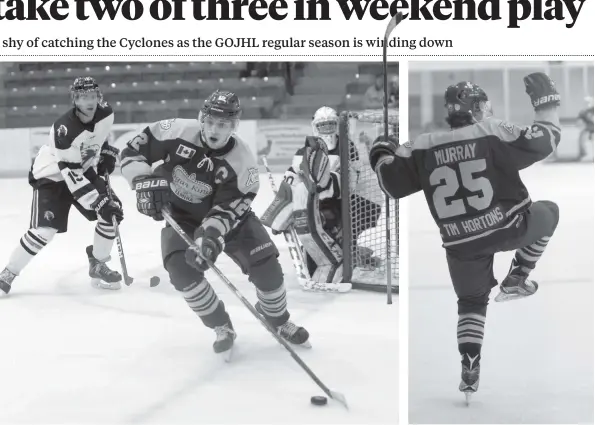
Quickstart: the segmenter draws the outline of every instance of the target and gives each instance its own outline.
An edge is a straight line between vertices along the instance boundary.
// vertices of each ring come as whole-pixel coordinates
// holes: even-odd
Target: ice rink
[[[93,242],[94,226],[72,209],[69,233],[58,235],[15,281],[9,297],[0,298],[0,423],[136,424],[141,423],[259,423],[398,423],[398,298],[388,307],[385,294],[356,291],[345,294],[314,294],[301,291],[292,272],[293,267],[282,237],[276,237],[286,278],[291,319],[310,330],[313,350],[299,349],[299,354],[329,388],[344,393],[350,406],[349,412],[331,400],[326,407],[311,406],[309,397],[323,393],[223,284],[209,272],[207,276],[228,308],[238,335],[233,363],[226,364],[212,353],[213,331],[205,328],[170,284],[160,261],[160,229],[162,225],[136,212],[134,194],[120,176],[111,180],[126,209],[121,231],[129,271],[135,282],[119,291],[102,291],[90,287],[85,247]],[[0,223],[3,234],[0,258],[2,268],[28,226],[32,191],[25,178],[0,179]],[[257,300],[252,286],[229,258],[223,255],[217,264],[252,302]],[[261,189],[254,208],[259,216],[273,198],[266,175],[261,175]],[[114,245],[110,266],[119,271],[118,251]],[[150,289],[148,282],[152,274],[161,277],[161,285]],[[587,272],[572,271],[587,279]],[[586,321],[575,326],[588,326]]]
[[[533,298],[500,304],[489,303],[482,356],[482,368],[479,390],[468,408],[464,403],[464,397],[458,390],[460,375],[460,360],[456,343],[457,311],[456,298],[450,282],[448,270],[437,227],[433,221],[422,194],[416,194],[410,201],[412,217],[409,236],[410,259],[409,350],[409,421],[415,423],[593,423],[593,345],[594,341],[593,316],[593,237],[594,233],[593,206],[593,164],[539,164],[521,173],[533,200],[547,199],[558,203],[560,210],[560,223],[533,275],[540,284],[540,289]],[[496,276],[500,281],[508,270],[512,253],[496,255]],[[498,292],[496,287],[492,292],[492,299]]]

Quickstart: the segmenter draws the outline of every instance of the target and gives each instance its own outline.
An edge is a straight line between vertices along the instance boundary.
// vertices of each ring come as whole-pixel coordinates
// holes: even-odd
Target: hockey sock
[[[257,296],[258,297],[260,306],[263,312],[271,324],[275,326],[280,326],[289,320],[289,314],[287,310],[286,292],[284,284],[280,286],[280,287],[271,291],[266,291],[256,288]]]
[[[485,316],[475,313],[467,313],[465,314],[459,314],[457,333],[457,340],[460,354],[466,353],[473,357],[480,355],[484,334]]]
[[[104,261],[109,258],[113,245],[114,240],[116,235],[114,226],[102,220],[99,220],[95,228],[93,247],[93,257],[100,261]]]
[[[229,321],[229,317],[226,311],[223,302],[221,302],[216,294],[207,280],[203,278],[200,283],[194,282],[189,286],[185,288],[181,291],[190,308],[195,312],[207,327],[212,328],[223,325]]]
[[[14,274],[18,275],[27,265],[51,240],[56,233],[56,229],[46,228],[39,228],[35,229],[30,229],[20,238],[20,245],[17,246],[13,252],[6,267]]]
[[[531,271],[535,268],[537,262],[543,253],[550,239],[550,236],[544,236],[532,244],[517,250],[513,259],[509,273],[520,276],[527,277]]]

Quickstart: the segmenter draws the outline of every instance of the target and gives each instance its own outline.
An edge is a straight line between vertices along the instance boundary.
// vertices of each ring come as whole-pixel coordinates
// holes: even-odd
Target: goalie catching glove
[[[535,72],[524,77],[524,81],[526,92],[530,97],[532,105],[536,111],[543,109],[560,106],[560,96],[556,89],[554,81],[546,74],[542,72]]]
[[[137,201],[137,209],[140,213],[151,217],[155,220],[159,221],[163,220],[162,209],[168,204],[170,192],[169,184],[165,178],[152,176],[143,176],[135,179],[133,182],[136,193]]]
[[[194,244],[187,249],[185,253],[185,258],[187,263],[194,268],[202,272],[206,271],[209,267],[206,260],[212,264],[216,263],[217,258],[223,250],[224,246],[224,242],[218,231],[209,227],[204,230],[201,226],[196,233],[197,237]]]

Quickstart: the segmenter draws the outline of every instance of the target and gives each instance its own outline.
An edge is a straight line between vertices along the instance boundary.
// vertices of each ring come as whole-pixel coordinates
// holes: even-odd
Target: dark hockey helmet
[[[98,84],[94,78],[89,76],[85,77],[77,77],[74,81],[70,88],[71,97],[73,104],[78,95],[91,92],[96,92],[98,96],[98,103],[102,103],[103,97],[100,89]]]
[[[235,93],[221,90],[217,90],[206,99],[201,110],[201,114],[204,116],[211,116],[219,118],[224,118],[232,120],[239,119],[241,115],[241,108],[239,98]]]
[[[448,87],[445,92],[445,106],[447,110],[447,116],[446,121],[452,128],[456,128],[466,126],[482,120],[486,112],[490,111],[489,99],[485,91],[479,86],[470,82],[460,82]]]

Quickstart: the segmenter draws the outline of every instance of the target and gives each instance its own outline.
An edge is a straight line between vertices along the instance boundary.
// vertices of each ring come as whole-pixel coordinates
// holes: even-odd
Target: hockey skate
[[[525,277],[517,275],[508,275],[504,280],[500,286],[500,293],[496,296],[495,301],[500,302],[508,301],[527,297],[532,295],[538,290],[538,284],[534,281],[530,280]]]
[[[6,295],[10,292],[12,283],[15,279],[16,275],[6,268],[0,273],[0,290],[3,292],[0,292],[0,296]]]
[[[465,394],[467,406],[469,404],[471,395],[477,391],[479,383],[480,371],[480,356],[479,354],[473,357],[466,353],[462,355],[462,365],[461,382],[458,389]]]
[[[91,285],[96,288],[100,289],[119,290],[121,287],[122,276],[116,271],[112,270],[104,263],[110,259],[102,262],[96,259],[93,255],[93,247],[89,245],[86,249],[89,261],[89,276],[92,278]]]
[[[291,344],[306,348],[311,348],[311,345],[309,341],[309,335],[308,331],[304,328],[296,325],[289,320],[283,324],[279,326],[275,326],[271,324],[276,330],[279,335],[285,340]],[[267,317],[264,313],[258,302],[255,307],[258,312],[268,321]]]
[[[230,320],[229,322],[221,326],[216,326],[214,329],[217,336],[216,340],[213,344],[214,353],[222,355],[225,362],[230,362],[232,357],[233,347],[236,336],[236,333]]]

